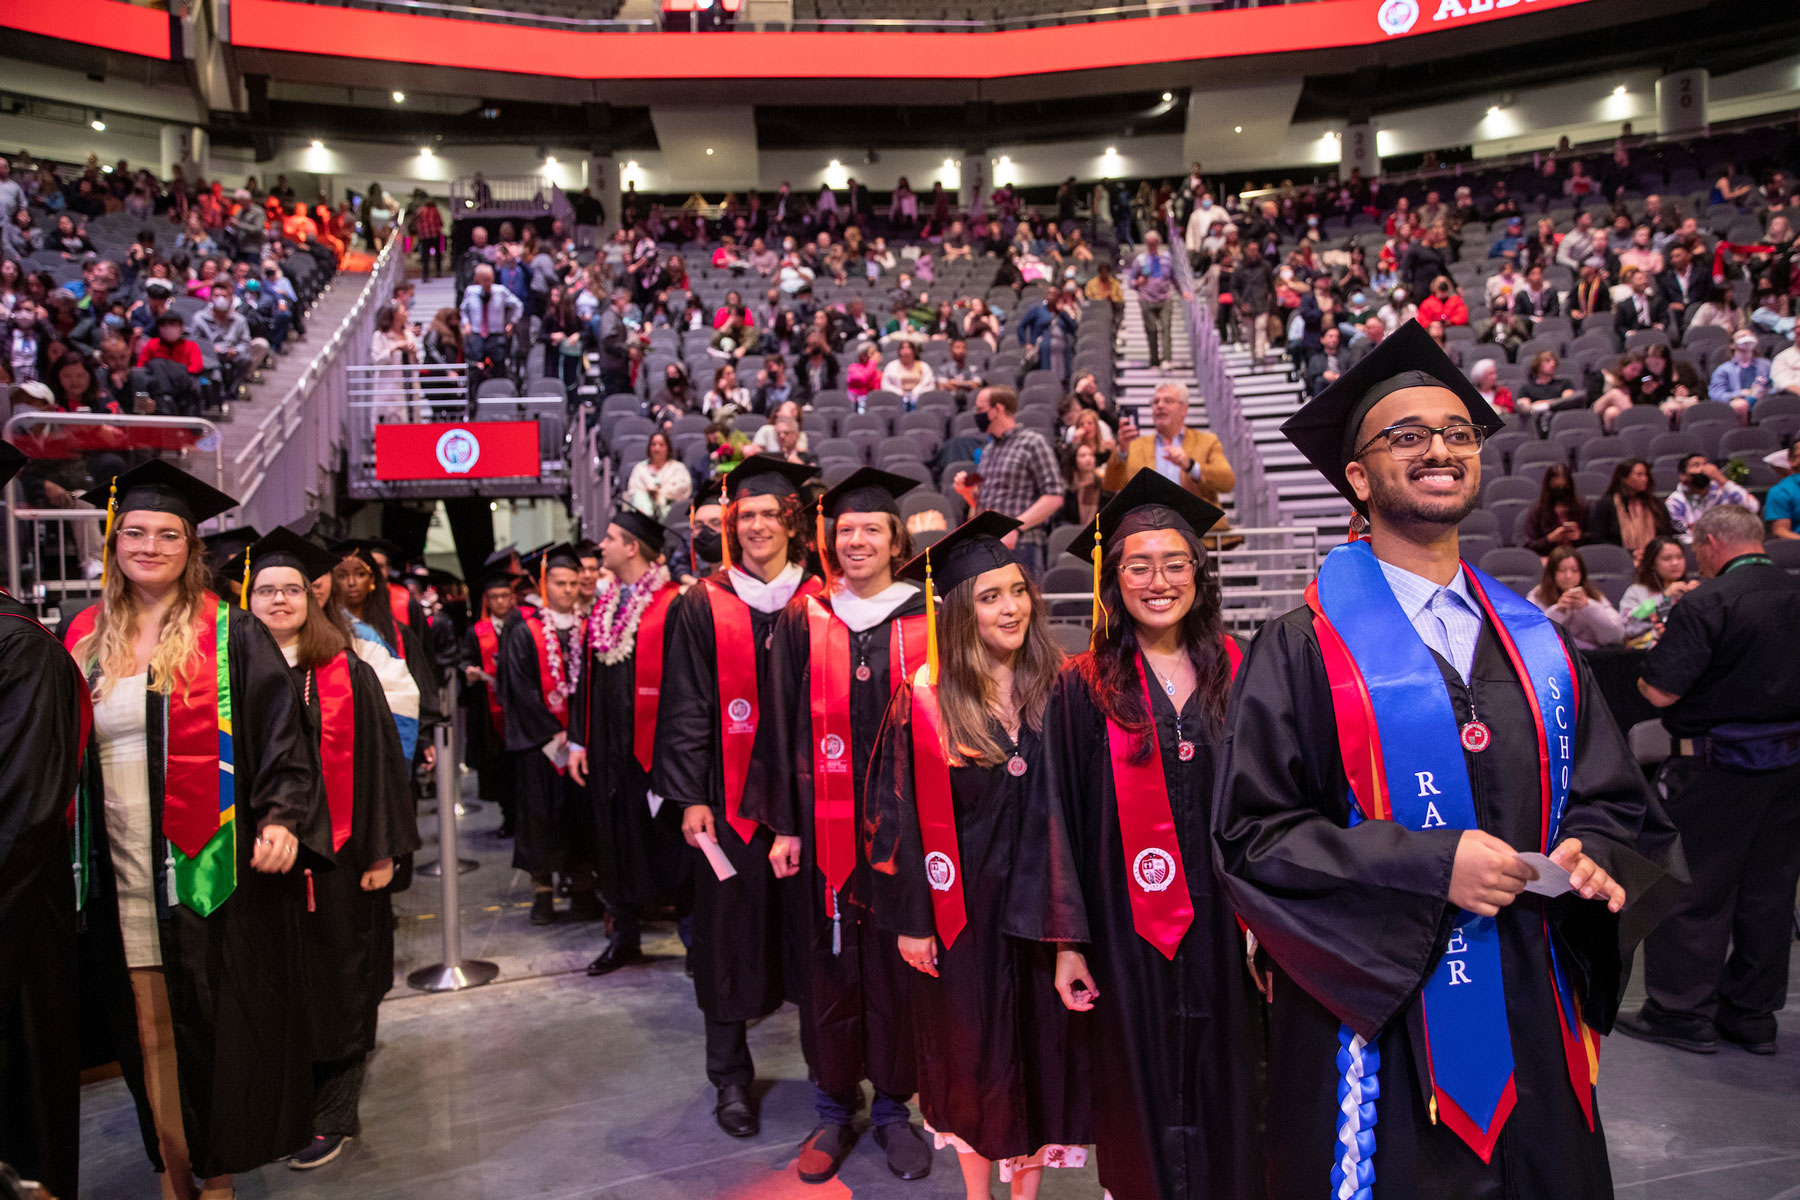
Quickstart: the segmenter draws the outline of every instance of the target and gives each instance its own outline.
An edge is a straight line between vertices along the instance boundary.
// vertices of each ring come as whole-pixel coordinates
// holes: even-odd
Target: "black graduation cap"
[[[512,589],[518,581],[526,578],[523,572],[516,571],[503,564],[496,568],[485,571],[478,579],[480,590],[484,591],[497,588]]]
[[[584,538],[573,544],[579,559],[595,558],[599,556],[599,544],[592,539]]]
[[[484,559],[483,567],[485,571],[508,570],[519,554],[517,547],[511,543],[495,550]]]
[[[390,569],[399,572],[405,559],[404,552],[395,544],[382,538],[348,538],[331,544],[331,549],[343,556],[357,555],[369,563],[379,577],[382,573],[375,567],[372,553],[379,553],[387,558]]]
[[[173,514],[195,525],[237,506],[237,500],[161,459],[154,459],[118,474],[107,484],[92,489],[81,497],[88,503],[120,515],[133,511],[151,511]]]
[[[282,526],[248,546],[250,573],[252,579],[262,570],[269,567],[288,567],[298,570],[309,582],[330,573],[343,556]]]
[[[860,468],[820,497],[820,512],[823,517],[834,519],[846,512],[884,512],[898,515],[897,498],[918,486],[918,480],[867,466]]]
[[[609,524],[616,526],[638,541],[648,556],[653,558],[663,553],[666,530],[657,519],[629,505],[622,505],[611,516]]]
[[[463,584],[461,578],[453,573],[438,568],[428,568],[424,575],[425,581],[439,592],[440,598],[449,588]]]
[[[536,577],[549,569],[557,567],[580,571],[580,563],[578,554],[574,546],[566,542],[561,542],[542,547],[530,553],[524,560],[523,565]]]
[[[1022,526],[1020,521],[989,509],[977,515],[946,534],[899,569],[896,577],[922,583],[927,580],[928,569],[936,594],[945,594],[972,577],[1017,562],[1015,555],[1002,539]]]
[[[1365,417],[1380,400],[1397,391],[1414,387],[1442,387],[1454,393],[1465,404],[1471,421],[1491,432],[1503,427],[1503,420],[1416,319],[1407,321],[1282,425],[1280,430],[1362,515],[1367,516],[1367,504],[1358,499],[1345,474]]]
[[[738,472],[735,471],[724,477],[714,476],[703,481],[697,491],[693,494],[690,505],[690,513],[695,509],[709,505],[722,503],[727,479]],[[797,467],[801,464],[789,464]],[[759,455],[752,458],[764,457]]]
[[[0,488],[9,482],[23,467],[28,460],[25,454],[9,443],[0,440]]]
[[[1138,470],[1071,542],[1069,550],[1078,555],[1094,547],[1097,530],[1102,549],[1116,537],[1154,529],[1183,529],[1198,538],[1204,536],[1224,515],[1222,510],[1146,466]]]
[[[722,485],[726,501],[734,501],[743,496],[773,495],[780,496],[799,495],[802,487],[817,472],[817,468],[806,464],[790,462],[775,454],[757,454],[749,457],[725,476]]]
[[[241,558],[242,552],[262,536],[253,526],[241,526],[201,536],[201,540],[205,547],[209,564],[223,563],[235,558]]]

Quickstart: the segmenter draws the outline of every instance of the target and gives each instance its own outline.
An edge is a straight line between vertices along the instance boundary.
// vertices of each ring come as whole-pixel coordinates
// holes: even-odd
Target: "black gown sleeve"
[[[1371,820],[1349,827],[1350,810],[1323,661],[1302,611],[1266,626],[1253,642],[1233,686],[1214,807],[1214,860],[1238,914],[1289,977],[1357,1033],[1371,1040],[1421,988],[1456,911],[1447,898],[1460,829],[1411,831],[1392,821]]]
[[[652,770],[652,791],[679,805],[708,805],[713,801],[712,781],[720,776],[718,692],[715,677],[715,640],[707,588],[695,584],[674,601],[666,623],[666,644]],[[723,813],[713,814],[722,821]]]
[[[570,745],[590,749],[599,736],[589,725],[595,702],[593,694],[600,668],[595,657],[586,646],[584,634],[576,639],[582,643],[578,651],[583,657],[578,681],[568,698],[567,727]],[[547,630],[547,636],[556,636],[554,632]]]
[[[919,938],[935,936],[935,917],[924,869],[924,855],[917,811],[913,772],[912,682],[903,682],[892,698],[872,752],[864,794],[860,828],[869,868],[871,909],[878,926],[895,934]]]
[[[420,693],[419,725],[421,744],[430,744],[431,730],[445,722],[442,697],[442,680],[418,632],[412,627],[401,625],[396,622],[395,627],[404,649],[405,663]]]
[[[307,850],[326,862],[334,861],[329,811],[324,796],[321,764],[313,729],[305,715],[304,702],[282,653],[263,624],[243,610],[231,609],[228,638],[233,677],[233,735],[250,752],[239,760],[237,779],[255,829],[274,823],[290,830]]]
[[[84,685],[73,659],[52,636],[21,617],[0,615],[0,869],[5,868],[15,843],[23,834],[61,821],[77,782],[77,764],[83,748],[79,743],[79,694]]]
[[[538,749],[548,744],[564,728],[546,705],[541,688],[536,646],[527,622],[521,618],[508,623],[502,636],[497,657],[497,674],[500,699],[506,720],[506,748],[511,751]]]
[[[807,676],[810,647],[804,598],[797,598],[784,609],[772,633],[768,679],[759,706],[759,723],[768,722],[769,737],[758,737],[739,812],[784,836],[800,835],[798,745],[810,737],[810,705]]]
[[[419,849],[422,843],[417,828],[410,784],[410,765],[405,758],[399,736],[379,680],[372,669],[352,653],[349,660],[356,727],[355,770],[360,827],[357,831],[365,868],[380,860],[395,858]]]
[[[1567,954],[1583,1003],[1583,1018],[1600,1033],[1609,1032],[1623,995],[1632,948],[1666,915],[1689,879],[1680,840],[1661,803],[1646,782],[1581,653],[1568,647],[1577,672],[1578,702],[1570,794],[1558,839],[1579,838],[1583,851],[1624,888],[1628,902],[1621,914],[1611,914],[1604,905],[1568,892],[1548,904],[1551,926]]]
[[[1077,666],[1071,662],[1059,675],[1044,713],[1042,768],[1028,774],[1019,853],[1009,882],[1005,932],[1030,940],[1087,944],[1091,940],[1090,923],[1078,867],[1084,814],[1099,811],[1103,797],[1091,789],[1110,786],[1102,775],[1110,758],[1092,745],[1093,705]]]

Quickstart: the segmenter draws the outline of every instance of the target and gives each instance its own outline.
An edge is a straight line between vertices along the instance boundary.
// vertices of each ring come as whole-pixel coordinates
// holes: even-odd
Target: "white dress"
[[[152,802],[149,789],[146,726],[148,673],[115,680],[105,697],[94,702],[94,729],[104,786],[104,813],[116,882],[126,962],[129,968],[162,966],[154,893]]]

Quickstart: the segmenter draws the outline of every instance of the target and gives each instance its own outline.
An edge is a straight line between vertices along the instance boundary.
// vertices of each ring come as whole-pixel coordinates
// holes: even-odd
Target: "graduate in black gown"
[[[665,531],[654,518],[622,505],[613,515],[597,550],[609,576],[595,597],[579,640],[585,664],[571,702],[569,779],[584,800],[599,889],[613,917],[609,943],[587,968],[593,977],[647,961],[641,947],[642,916],[647,905],[664,901],[683,913],[687,860],[680,833],[679,810],[651,795],[650,769],[662,679],[669,606],[680,592],[661,561]]]
[[[901,568],[901,577],[924,584],[939,627],[929,664],[896,691],[871,762],[862,818],[874,920],[895,936],[902,958],[913,968],[911,1004],[918,1035],[919,1106],[929,1129],[957,1151],[968,1200],[988,1200],[994,1161],[1014,1198],[1035,1198],[1045,1166],[1085,1166],[1089,1130],[1086,1065],[1074,1055],[1069,1014],[1056,992],[1051,948],[1007,938],[1002,931],[1010,881],[1016,869],[1029,773],[1043,764],[1042,716],[1064,656],[1049,635],[1042,598],[1003,540],[1020,522],[991,510],[973,518]]]
[[[653,788],[680,810],[694,882],[692,964],[696,998],[705,1023],[706,1073],[716,1091],[715,1120],[728,1135],[748,1138],[760,1129],[751,1087],[756,1072],[747,1041],[747,1023],[772,1014],[784,999],[778,885],[767,859],[774,835],[743,815],[740,808],[755,748],[773,735],[767,712],[771,640],[777,618],[794,595],[818,589],[817,577],[806,574],[805,505],[801,495],[812,468],[757,454],[724,477],[725,509],[704,488],[690,517],[695,560],[730,564],[686,589],[671,611],[653,766]],[[702,837],[713,839],[737,873],[721,881],[699,848]],[[726,534],[703,523],[702,511],[710,506]]]
[[[404,662],[419,691],[418,736],[413,761],[430,771],[435,765],[434,729],[444,718],[441,695],[444,682],[427,644],[428,631],[422,607],[402,585],[387,583],[384,548],[392,550],[391,544],[375,539],[355,539],[332,544],[331,549],[343,555],[351,574],[340,581],[339,594],[348,613],[376,631],[391,654]],[[367,569],[367,579],[353,569],[356,563]],[[397,620],[396,612],[409,612],[408,621]],[[392,596],[395,589],[404,594],[404,600]]]
[[[58,1197],[77,1195],[80,1056],[77,1019],[77,881],[72,881],[70,802],[76,792],[80,759],[91,717],[85,680],[55,636],[37,622],[28,608],[0,590],[0,1158],[27,1180],[39,1181]],[[0,441],[0,489],[25,465],[25,455]]]
[[[82,945],[83,1007],[98,1016],[123,1069],[153,1166],[166,1171],[165,1196],[228,1198],[232,1176],[304,1148],[312,1133],[313,1058],[301,930],[308,868],[329,866],[333,853],[317,743],[305,720],[300,693],[273,638],[255,618],[209,591],[195,524],[233,506],[231,498],[158,459],[117,477],[101,601],[66,620],[60,635],[89,676],[95,702],[94,734],[84,768],[88,889]],[[159,620],[162,634],[146,665],[130,631],[143,620]],[[221,771],[228,710],[231,771]],[[109,488],[87,494],[90,504],[107,505]]]
[[[477,775],[477,796],[501,807],[500,837],[512,837],[515,823],[515,783],[505,763],[505,718],[497,687],[500,637],[510,621],[517,619],[515,585],[523,576],[503,563],[490,567],[479,582],[481,610],[463,638],[460,660],[465,680],[457,701],[464,710],[463,762]]]
[[[561,871],[571,879],[570,917],[577,920],[597,920],[603,911],[595,889],[591,829],[578,788],[568,779],[570,698],[581,682],[580,621],[574,611],[580,567],[572,547],[562,543],[542,550],[526,565],[537,568],[541,609],[508,623],[500,639],[497,685],[505,720],[506,763],[515,783],[516,820],[512,866],[530,874],[534,893],[530,921],[540,925],[555,921],[555,875]]]
[[[288,1161],[297,1171],[322,1166],[339,1156],[345,1141],[360,1134],[358,1107],[368,1054],[374,1049],[378,1005],[393,981],[393,917],[389,891],[397,857],[420,846],[400,737],[374,671],[356,655],[350,634],[331,620],[313,597],[311,583],[332,571],[338,556],[280,527],[248,548],[251,581],[247,607],[271,632],[295,676],[319,745],[336,862],[332,870],[311,873],[308,911],[302,921],[314,1047],[315,1113],[312,1142]]]
[[[1009,932],[1059,944],[1055,984],[1069,1009],[1091,1013],[1091,1089],[1100,1181],[1116,1200],[1155,1200],[1187,1196],[1256,1197],[1262,1195],[1254,1098],[1254,992],[1229,902],[1210,869],[1209,816],[1216,758],[1237,646],[1221,629],[1219,582],[1200,540],[1222,513],[1150,468],[1139,471],[1075,541],[1087,549],[1100,537],[1096,630],[1091,651],[1072,660],[1059,678],[1044,718],[1044,769],[1027,774],[1030,824],[1013,883]]]
[[[853,1144],[852,1118],[861,1105],[861,1080],[873,1083],[872,1121],[890,1167],[901,1178],[921,1178],[930,1171],[930,1151],[910,1121],[905,1099],[915,1091],[914,1034],[906,1001],[909,985],[893,939],[867,920],[868,869],[856,831],[867,768],[889,700],[898,684],[925,660],[924,597],[917,585],[894,580],[893,571],[910,557],[910,540],[895,502],[915,481],[865,467],[820,497],[820,522],[826,593],[792,600],[776,624],[763,720],[772,722],[771,734],[751,766],[741,812],[776,833],[769,857],[783,883],[782,903],[790,993],[800,1007],[802,1045],[815,1091],[818,1126],[803,1144],[797,1165],[802,1180],[818,1183],[834,1175]]]
[[[1599,1035],[1613,1024],[1631,947],[1683,871],[1677,839],[1579,656],[1534,607],[1458,561],[1457,524],[1479,497],[1482,438],[1501,421],[1416,323],[1410,322],[1284,425],[1284,432],[1369,520],[1369,537],[1333,549],[1303,607],[1264,627],[1247,654],[1235,687],[1213,825],[1218,868],[1273,977],[1268,1060],[1268,1177],[1272,1196],[1596,1198],[1614,1193],[1596,1097]],[[1555,883],[1519,853],[1548,853],[1574,889],[1552,898],[1522,890]]]

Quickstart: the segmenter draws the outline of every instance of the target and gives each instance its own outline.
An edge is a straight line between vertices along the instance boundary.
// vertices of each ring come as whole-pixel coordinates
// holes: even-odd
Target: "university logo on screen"
[[[1436,28],[1466,18],[1518,7],[1533,0],[1381,0],[1376,17],[1382,30],[1390,36],[1400,36],[1413,32],[1426,8],[1432,11],[1429,28]]]

